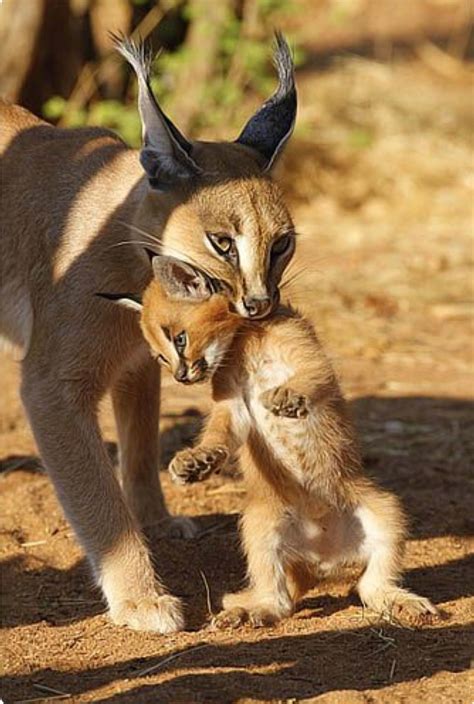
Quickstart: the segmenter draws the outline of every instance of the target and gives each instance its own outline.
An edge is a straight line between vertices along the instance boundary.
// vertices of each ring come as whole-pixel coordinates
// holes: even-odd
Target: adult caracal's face
[[[143,49],[126,40],[120,43],[119,49],[133,67],[139,79],[139,107],[142,123],[144,145],[139,155],[151,188],[139,208],[138,221],[153,247],[153,238],[162,253],[197,265],[211,277],[226,282],[237,312],[244,317],[263,318],[277,305],[279,298],[278,285],[283,272],[294,252],[294,227],[280,191],[269,175],[272,166],[292,132],[296,113],[296,95],[290,51],[283,38],[277,34],[275,57],[279,78],[278,90],[248,122],[235,142],[225,143],[189,142],[157,105],[150,87],[149,74],[150,66]]]
[[[212,281],[202,272],[179,260],[158,255],[153,262],[155,277],[146,290],[141,305],[141,328],[153,354],[169,369],[177,381],[188,384],[208,380],[221,362],[241,321],[240,316],[230,311],[228,298],[221,293],[215,293]]]
[[[210,144],[207,149],[200,152],[211,169],[213,156],[220,151],[229,154],[236,153],[233,165],[229,163],[226,172],[227,181],[211,180],[199,179],[180,204],[169,207],[169,212],[162,233],[161,253],[176,257],[197,265],[213,278],[225,281],[238,313],[243,317],[260,318],[268,314],[279,302],[279,281],[294,252],[294,228],[279,188],[269,177],[257,172],[251,155],[233,145],[224,145],[221,150]],[[164,213],[167,204],[163,201],[156,210]],[[156,218],[148,217],[147,222],[156,222]],[[228,177],[232,169],[235,176]]]

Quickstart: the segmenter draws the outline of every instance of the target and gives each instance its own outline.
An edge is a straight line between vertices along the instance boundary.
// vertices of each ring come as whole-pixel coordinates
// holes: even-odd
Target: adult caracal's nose
[[[273,305],[270,297],[266,295],[262,296],[257,296],[245,297],[242,299],[245,310],[250,318],[260,318],[269,313]]]

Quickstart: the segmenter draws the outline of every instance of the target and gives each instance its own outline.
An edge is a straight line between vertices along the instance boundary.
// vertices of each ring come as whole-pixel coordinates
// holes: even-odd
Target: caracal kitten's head
[[[232,310],[233,305],[223,290],[221,282],[211,279],[203,272],[191,265],[171,257],[157,255],[152,258],[154,277],[146,289],[141,300],[136,296],[113,294],[105,295],[121,304],[140,312],[140,324],[145,338],[150,346],[153,355],[170,370],[176,381],[187,384],[205,381],[210,378],[221,362],[231,343],[238,327],[242,324],[242,318]]]

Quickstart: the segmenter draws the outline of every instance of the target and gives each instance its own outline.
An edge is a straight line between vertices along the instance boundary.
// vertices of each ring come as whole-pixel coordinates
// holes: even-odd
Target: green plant
[[[266,97],[276,84],[271,64],[270,44],[274,25],[278,27],[284,16],[295,10],[292,0],[251,0],[243,6],[249,14],[238,15],[233,4],[229,4],[218,27],[212,25],[205,14],[205,4],[189,0],[181,8],[182,18],[188,22],[187,38],[173,52],[161,52],[153,64],[152,88],[161,105],[173,114],[179,124],[184,121],[186,130],[203,129],[223,123],[228,127],[241,122],[247,97]],[[139,119],[136,107],[136,84],[132,85],[122,101],[93,97],[85,107],[55,95],[43,105],[43,115],[48,119],[69,127],[97,125],[113,129],[131,146],[139,146],[141,136]],[[192,113],[185,118],[178,92],[183,88],[183,77],[191,76],[197,57],[197,51],[187,40],[194,23],[200,23],[201,34],[205,36],[207,30],[217,36],[216,51],[210,56],[205,81],[191,82],[192,97],[187,104]],[[300,63],[303,57],[301,50],[295,48],[295,64]],[[145,5],[147,0],[133,0],[135,4]]]

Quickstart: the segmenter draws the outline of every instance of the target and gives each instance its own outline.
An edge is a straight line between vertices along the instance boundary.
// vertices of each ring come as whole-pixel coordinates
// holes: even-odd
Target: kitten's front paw
[[[265,408],[277,416],[292,418],[302,418],[307,416],[309,412],[310,402],[308,397],[295,391],[289,387],[282,386],[271,389],[263,393],[260,398],[262,403]]]
[[[187,484],[205,480],[213,473],[220,471],[223,468],[229,457],[229,453],[225,447],[219,445],[214,447],[199,446],[192,449],[187,449],[177,453],[169,466],[169,471],[174,482],[180,484]]]

